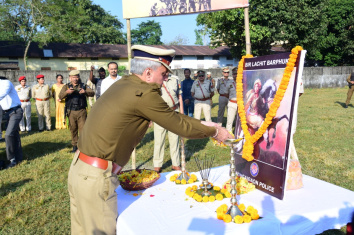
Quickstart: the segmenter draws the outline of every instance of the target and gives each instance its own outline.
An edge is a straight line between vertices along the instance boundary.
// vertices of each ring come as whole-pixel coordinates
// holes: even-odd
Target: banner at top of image
[[[126,19],[147,17],[160,16],[173,15],[186,14],[199,13],[222,10],[226,9],[241,8],[248,7],[248,0],[123,0],[123,18]]]

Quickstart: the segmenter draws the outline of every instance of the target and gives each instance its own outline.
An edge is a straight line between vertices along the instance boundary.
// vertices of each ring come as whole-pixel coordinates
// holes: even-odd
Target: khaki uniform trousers
[[[230,132],[232,132],[232,129],[235,118],[237,114],[237,104],[229,101],[228,105],[226,106],[228,106],[227,113],[227,120],[226,129]]]
[[[31,131],[31,102],[29,101],[27,102],[21,102],[21,107],[23,110],[23,116],[22,120],[21,120],[19,125],[20,127],[20,131]],[[25,118],[26,120],[26,125],[25,124]],[[26,126],[27,125],[27,128]]]
[[[36,100],[36,108],[38,119],[38,124],[39,130],[44,130],[44,118],[45,116],[46,129],[49,130],[51,129],[51,125],[50,108],[50,102],[49,100],[43,101]]]
[[[350,89],[349,89],[347,94],[346,105],[348,105],[349,104],[353,94],[354,90],[354,85],[352,85]]]
[[[223,119],[225,111],[225,107],[227,106],[229,100],[228,98],[223,96],[219,96],[219,104],[218,115],[217,122],[221,127],[222,125]]]
[[[87,113],[86,109],[83,109],[75,111],[73,110],[68,110],[69,114],[68,119],[69,117],[69,126],[72,138],[72,146],[77,146],[78,138],[78,133],[82,131],[84,125],[87,117]]]
[[[70,199],[71,227],[71,234],[76,235],[99,234],[116,234],[116,222],[118,217],[117,196],[115,190],[119,185],[118,176],[112,173],[112,162],[108,160],[108,168],[105,170],[92,166],[81,161],[78,157],[80,151],[77,151],[71,164],[68,176],[68,188]]]
[[[154,124],[154,154],[153,161],[154,167],[162,167],[163,163],[164,154],[165,140],[167,130],[155,123]],[[168,132],[169,146],[170,150],[170,154],[172,162],[172,166],[180,166],[180,145],[179,140],[180,140],[179,136],[169,131]]]
[[[204,114],[205,120],[206,121],[211,122],[211,100],[200,101],[195,99],[194,104],[195,105],[194,110],[194,117],[199,120],[200,120],[201,114],[202,109]]]

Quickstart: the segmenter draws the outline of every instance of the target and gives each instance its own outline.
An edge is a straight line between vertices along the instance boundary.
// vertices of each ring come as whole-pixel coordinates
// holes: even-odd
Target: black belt
[[[6,113],[7,113],[15,110],[22,107],[20,106],[22,105],[18,105],[18,106],[13,107],[7,110],[3,110],[5,114]]]

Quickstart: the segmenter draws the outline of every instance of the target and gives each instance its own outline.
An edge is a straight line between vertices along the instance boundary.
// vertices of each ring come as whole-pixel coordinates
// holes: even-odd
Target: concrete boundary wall
[[[347,86],[346,80],[349,74],[354,71],[354,66],[344,66],[342,67],[305,67],[303,73],[303,79],[305,88],[322,88],[339,87],[343,87]],[[14,71],[0,71],[0,76],[4,76],[11,80],[16,86],[18,83],[18,78],[21,76],[26,76],[28,85],[32,85],[36,84],[36,75],[41,74],[45,75],[45,82],[50,85],[56,83],[55,78],[57,74],[63,74],[65,84],[68,80],[68,76],[70,71],[51,71],[47,70],[39,71],[26,71],[16,70]],[[205,70],[206,72],[210,71],[213,78],[218,78],[222,76],[221,69],[219,68],[217,69],[209,69]],[[88,80],[90,72],[89,70],[81,70],[80,73],[82,81],[85,82]],[[184,78],[184,69],[174,69],[174,75],[178,76],[182,81]],[[191,69],[192,74],[191,75],[193,78],[193,73],[196,69]],[[94,75],[98,76],[97,70]],[[125,74],[128,74],[128,71],[124,71]],[[230,77],[231,79],[231,72]]]

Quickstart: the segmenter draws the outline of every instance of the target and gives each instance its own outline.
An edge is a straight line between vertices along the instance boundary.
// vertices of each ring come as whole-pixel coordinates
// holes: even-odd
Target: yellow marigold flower
[[[133,193],[133,196],[138,196],[138,193]]]
[[[191,177],[195,182],[197,180],[197,176],[195,174],[191,174],[190,178]]]
[[[248,206],[246,210],[247,210],[247,212],[251,214],[253,211],[254,210],[255,210],[253,206]]]
[[[225,214],[223,218],[223,220],[225,223],[229,223],[233,220],[232,219],[231,215],[227,214]]]
[[[225,192],[225,195],[227,198],[231,198],[231,193],[229,192]]]
[[[193,197],[195,194],[195,192],[191,191],[189,194],[190,197]]]
[[[215,200],[215,196],[209,196],[209,202],[214,202]]]
[[[190,184],[194,183],[194,181],[191,177],[188,181],[188,184]]]
[[[170,179],[171,182],[173,182],[177,179],[173,176],[171,176]]]
[[[247,215],[244,215],[243,217],[243,221],[246,223],[250,223],[252,219],[251,216]]]
[[[181,184],[186,184],[188,182],[184,179],[182,179],[181,182]]]
[[[203,198],[203,202],[209,202],[209,197],[208,196],[204,196]]]
[[[177,174],[172,175],[177,178],[180,176]]]
[[[222,205],[217,208],[217,213],[226,213],[228,210],[228,206],[225,204]]]
[[[243,222],[243,217],[239,215],[236,215],[234,218],[234,222],[237,224],[242,224]]]
[[[257,212],[253,211],[251,214],[252,221],[253,220],[258,220],[259,218],[259,216]]]
[[[213,190],[218,191],[220,191],[221,190],[219,186],[215,186],[214,185]]]
[[[180,184],[182,182],[180,180],[176,180],[175,182],[176,184]]]
[[[192,187],[187,187],[186,192],[189,191],[189,193],[192,189]]]
[[[220,192],[224,194],[228,191],[225,189],[221,189]]]
[[[215,197],[217,198],[215,199],[219,201],[223,200],[223,198],[222,194],[218,193]]]
[[[201,187],[203,187],[203,184],[198,185]]]
[[[197,199],[199,195],[196,193],[194,193],[192,197],[193,199],[197,200]]]
[[[242,204],[239,204],[238,207],[241,211],[244,211],[245,210],[245,206],[242,202]]]
[[[198,188],[198,186],[197,185],[193,185],[192,188],[193,190],[197,190]]]
[[[217,213],[217,219],[222,220],[223,220],[225,214],[223,213]]]
[[[199,194],[196,200],[197,202],[201,202],[203,200],[201,196]]]

